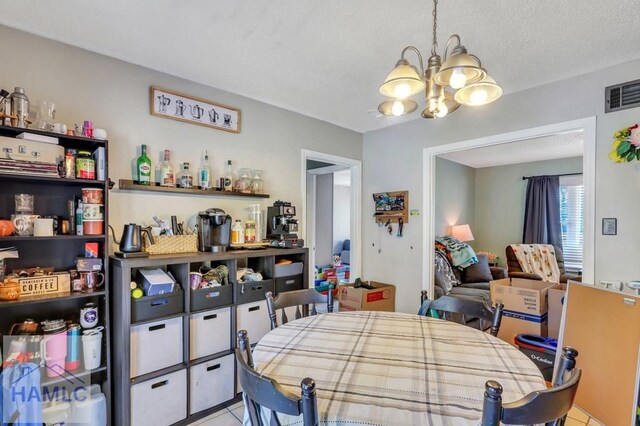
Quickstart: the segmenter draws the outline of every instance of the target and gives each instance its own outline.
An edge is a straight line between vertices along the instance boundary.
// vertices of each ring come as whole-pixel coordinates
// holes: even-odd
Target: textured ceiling
[[[480,148],[461,151],[440,155],[440,157],[474,168],[480,168],[524,163],[583,156],[583,132],[579,131],[537,138]]]
[[[9,26],[242,95],[362,132],[417,118],[418,113],[402,118],[377,118],[370,113],[382,100],[377,88],[395,63],[403,47],[412,43],[428,56],[431,33],[431,5],[428,1],[408,0],[124,0],[97,1],[76,0],[0,0],[0,23]],[[498,0],[488,1],[442,0],[439,4],[439,38],[443,47],[447,36],[457,31],[470,52],[479,56],[483,63],[508,93],[566,78],[640,57],[640,31],[633,30],[640,21],[640,9],[638,0]]]

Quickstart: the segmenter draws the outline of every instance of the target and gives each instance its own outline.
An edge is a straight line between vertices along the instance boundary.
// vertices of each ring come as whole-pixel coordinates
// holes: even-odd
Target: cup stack
[[[99,188],[82,188],[83,212],[83,235],[100,235],[104,234],[104,190]]]

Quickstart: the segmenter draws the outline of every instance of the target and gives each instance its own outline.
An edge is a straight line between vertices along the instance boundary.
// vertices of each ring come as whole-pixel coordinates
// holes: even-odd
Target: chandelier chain
[[[433,16],[433,29],[432,46],[431,53],[432,55],[436,55],[438,46],[437,39],[437,8],[438,0],[434,0],[434,5],[432,14]]]

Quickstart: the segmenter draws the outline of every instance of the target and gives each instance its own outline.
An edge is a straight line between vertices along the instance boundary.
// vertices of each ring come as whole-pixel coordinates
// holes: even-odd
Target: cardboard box
[[[352,284],[339,286],[339,309],[341,312],[346,311],[382,311],[395,312],[395,286],[390,284],[381,283],[372,281],[367,281],[365,283],[375,288],[373,289],[367,289],[362,287],[356,288]]]
[[[560,284],[549,289],[548,298],[548,336],[558,339],[562,314],[562,307],[566,293],[567,284]]]
[[[548,330],[548,296],[549,288],[556,287],[557,283],[515,278],[507,278],[490,282],[491,301],[493,305],[497,302],[504,303],[504,311],[498,337],[513,345],[515,336],[523,333],[547,336]]]
[[[18,279],[20,287],[20,298],[35,296],[47,296],[56,297],[70,293],[70,277],[69,273],[52,273],[54,274],[41,276],[21,278]]]

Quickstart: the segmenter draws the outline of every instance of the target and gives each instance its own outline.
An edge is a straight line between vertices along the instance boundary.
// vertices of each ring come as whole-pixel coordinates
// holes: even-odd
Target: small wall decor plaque
[[[191,96],[152,86],[150,90],[150,113],[153,115],[208,127],[229,132],[236,133],[240,133],[241,112],[239,109]]]

